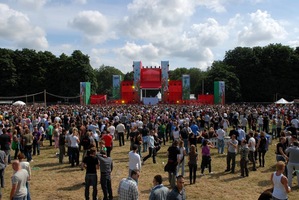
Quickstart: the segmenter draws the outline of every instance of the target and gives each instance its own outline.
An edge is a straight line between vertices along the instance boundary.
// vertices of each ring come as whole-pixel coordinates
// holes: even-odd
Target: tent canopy
[[[11,105],[18,106],[22,106],[26,105],[26,103],[22,101],[17,101],[15,102]]]
[[[279,99],[279,100],[274,103],[276,104],[292,104],[292,102],[289,102],[283,98]]]

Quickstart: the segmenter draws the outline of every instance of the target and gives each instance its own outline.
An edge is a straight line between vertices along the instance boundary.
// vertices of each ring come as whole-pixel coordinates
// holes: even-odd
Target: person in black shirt
[[[99,162],[96,156],[96,150],[95,148],[91,148],[87,156],[83,159],[83,161],[81,165],[82,168],[86,168],[85,185],[85,199],[89,199],[89,187],[92,186],[93,188],[93,198],[91,199],[96,200],[97,198],[97,182],[98,184],[97,175],[97,169],[99,169]]]
[[[65,142],[66,128],[65,130],[63,127],[62,132],[59,136],[59,163],[63,164],[61,163],[63,163],[63,159],[65,155]]]
[[[176,187],[175,186],[175,181],[177,166],[178,164],[177,159],[177,155],[180,154],[180,151],[178,147],[178,141],[176,140],[171,144],[173,145],[169,147],[167,151],[168,151],[168,163],[166,165],[164,170],[168,172],[169,176],[169,182],[172,188]]]

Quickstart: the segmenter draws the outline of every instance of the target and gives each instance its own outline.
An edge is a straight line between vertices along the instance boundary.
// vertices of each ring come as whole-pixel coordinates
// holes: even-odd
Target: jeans
[[[112,200],[113,198],[112,192],[111,179],[110,175],[106,174],[101,174],[101,176],[100,180],[103,193],[104,197],[103,200]],[[108,197],[109,195],[109,199]]]
[[[86,174],[85,179],[85,199],[88,200],[89,200],[89,187],[92,186],[93,188],[93,200],[96,200],[97,198],[97,174]]]
[[[27,162],[30,162],[32,159],[32,145],[28,145],[24,147],[24,155],[26,156],[27,160]]]
[[[171,188],[175,188],[176,184],[176,172],[168,172],[169,177],[168,175],[169,181]]]
[[[204,172],[204,170],[207,166],[210,174],[211,172],[211,157],[209,156],[204,156],[203,154],[202,158],[201,167],[201,171],[202,175]]]
[[[5,184],[4,177],[4,173],[5,167],[4,169],[0,169],[0,176],[1,186],[3,189],[5,185],[4,182]]]
[[[75,147],[72,147],[70,148],[72,157],[71,158],[71,162],[72,168],[75,164],[76,161],[76,165],[79,165],[79,148]]]
[[[177,165],[177,175],[181,175],[184,176],[184,174],[185,168],[184,170],[185,166],[185,157],[184,160],[180,163]],[[181,167],[181,174],[179,174],[179,171]]]
[[[254,157],[255,152],[253,151],[249,151],[249,152],[248,156],[250,161],[252,162],[253,166],[253,170],[256,170],[255,155]]]
[[[193,179],[193,183],[195,183],[196,179],[197,164],[189,164],[189,170],[190,176],[189,174],[190,184],[192,183],[192,179]]]
[[[153,163],[156,163],[155,154],[155,148],[149,147],[149,153],[145,158],[144,156],[143,162],[144,162],[149,158],[152,156],[153,158]]]
[[[144,136],[142,137],[143,143],[143,152],[146,152],[148,147],[148,141],[147,143],[148,139],[148,136]]]
[[[189,153],[189,149],[188,144],[189,140],[188,142],[188,137],[187,139],[183,139],[185,149],[187,154]]]
[[[13,197],[13,200],[27,200],[27,195],[26,195],[22,197]]]
[[[125,145],[124,138],[124,133],[123,132],[119,132],[118,135],[119,142],[119,146],[121,146]]]
[[[29,183],[27,180],[26,184],[27,192],[27,200],[31,200],[30,191]]]
[[[224,152],[224,139],[218,139],[218,153],[223,154]]]
[[[299,186],[299,163],[296,163],[288,162],[287,166],[288,172],[288,184],[291,188],[292,186],[292,176],[294,168],[295,168],[296,171],[297,183]]]
[[[36,155],[36,152],[39,156],[40,154],[40,145],[37,141],[37,143],[33,143],[33,155]]]
[[[227,157],[227,170],[231,170],[232,173],[236,172],[235,171],[235,163],[236,153],[234,152],[228,152]],[[232,166],[230,166],[230,165],[232,161]]]
[[[59,145],[59,163],[63,163],[63,159],[65,155],[65,146],[63,145]]]
[[[112,147],[106,147],[107,151],[107,157],[110,157],[112,149]]]

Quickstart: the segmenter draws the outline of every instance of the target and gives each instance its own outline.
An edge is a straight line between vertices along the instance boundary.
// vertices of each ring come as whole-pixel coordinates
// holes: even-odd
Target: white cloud
[[[74,0],[75,3],[82,4],[86,4],[87,2],[87,0]]]
[[[225,6],[223,5],[221,5],[225,2],[221,0],[197,0],[198,5],[204,6],[209,9],[215,12],[220,13],[225,12],[226,10]]]
[[[39,50],[43,50],[48,48],[48,42],[44,30],[39,27],[32,25],[29,18],[24,14],[9,8],[6,4],[0,4],[0,39],[13,43],[18,47],[25,48],[31,48]]]
[[[47,0],[13,0],[17,2],[16,3],[20,4],[23,8],[32,9],[34,10],[42,8],[47,2]]]
[[[89,42],[94,44],[101,43],[108,39],[109,38],[113,38],[115,37],[113,32],[109,33],[109,27],[107,18],[98,11],[82,11],[72,20],[69,23],[70,26],[78,30],[84,34],[84,38]]]
[[[238,40],[239,44],[244,45],[250,45],[250,46],[258,44],[261,42],[268,42],[274,40],[284,39],[286,37],[287,33],[284,28],[280,23],[280,22],[272,18],[270,14],[269,15],[267,11],[262,12],[261,10],[257,10],[255,13],[251,13],[249,21],[247,25],[242,28],[244,29],[240,31],[238,35]]]

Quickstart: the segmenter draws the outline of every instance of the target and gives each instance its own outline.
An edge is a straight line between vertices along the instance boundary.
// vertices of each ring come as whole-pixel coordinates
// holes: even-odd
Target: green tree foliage
[[[212,67],[207,71],[207,75],[205,79],[205,82],[206,92],[213,94],[214,92],[214,82],[217,81],[224,81],[225,83],[225,90],[226,102],[239,102],[241,97],[240,88],[240,82],[238,78],[234,72],[233,74],[234,67],[226,65],[226,64],[221,61],[215,61],[212,65]]]
[[[16,68],[13,62],[13,52],[12,50],[4,49],[0,49],[0,77],[1,83],[0,92],[1,96],[5,94],[9,96],[12,95],[13,95],[13,90],[11,90],[11,89],[16,87],[18,82],[17,78],[16,69]]]
[[[99,94],[107,94],[109,98],[112,94],[112,87],[113,75],[124,75],[120,70],[115,68],[115,67],[110,66],[106,66],[102,65],[99,69],[95,69],[95,74],[98,85],[98,87],[96,93]]]

